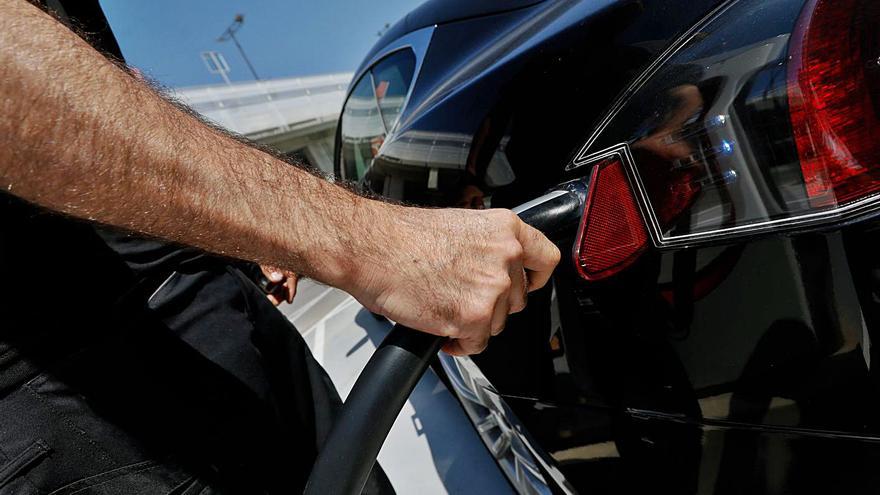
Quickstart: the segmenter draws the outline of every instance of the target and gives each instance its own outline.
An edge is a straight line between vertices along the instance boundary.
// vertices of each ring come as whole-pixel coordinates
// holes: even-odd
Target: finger
[[[458,340],[454,339],[450,339],[442,346],[442,351],[452,356],[462,356],[466,355]]]
[[[260,266],[260,268],[265,277],[272,282],[275,283],[281,282],[285,277],[281,270],[271,266]]]
[[[467,338],[450,340],[446,342],[443,347],[443,351],[454,356],[464,356],[478,354],[485,350],[488,344],[488,337],[484,338],[478,339]]]
[[[510,277],[512,282],[509,297],[509,313],[512,314],[522,311],[526,306],[528,289],[528,278],[524,269],[521,264],[517,264],[511,267],[510,272]]]
[[[274,294],[267,294],[267,297],[274,306],[279,306],[281,302]]]
[[[295,278],[287,278],[289,279],[285,282],[286,294],[287,295],[286,299],[288,303],[292,303],[295,295],[297,286],[297,282]]]
[[[489,338],[487,336],[481,339],[464,339],[461,343],[464,350],[467,355],[471,355],[478,354],[482,353],[488,346]]]
[[[276,298],[279,302],[279,304],[283,302],[289,302],[289,291],[286,285],[279,285],[275,292],[273,293]]]
[[[522,222],[517,236],[523,248],[523,267],[528,271],[529,285],[528,290],[532,291],[542,287],[546,284],[552,274],[553,270],[559,262],[561,255],[558,248],[538,230]]]
[[[501,295],[496,302],[490,326],[490,335],[495,336],[499,334],[503,331],[507,317],[510,312],[509,292]]]

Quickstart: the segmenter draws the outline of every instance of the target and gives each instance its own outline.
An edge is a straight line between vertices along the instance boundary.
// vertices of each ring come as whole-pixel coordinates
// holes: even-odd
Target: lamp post
[[[245,52],[234,34],[243,26],[244,17],[243,14],[237,14],[230,25],[217,40],[219,42],[224,42],[231,39],[239,51],[255,80],[259,81],[260,79]]]
[[[278,109],[272,96],[265,86],[257,74],[253,66],[235,35],[236,32],[242,27],[244,19],[243,14],[236,14],[234,20],[217,40],[219,42],[227,41],[231,39],[238,49],[242,57],[246,63],[258,87],[263,92],[271,110],[274,114],[278,121],[278,128],[284,131],[290,129],[287,121]]]

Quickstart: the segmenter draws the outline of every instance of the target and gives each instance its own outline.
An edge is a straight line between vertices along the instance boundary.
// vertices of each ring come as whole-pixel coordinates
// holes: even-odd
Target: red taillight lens
[[[877,193],[880,189],[880,123],[875,112],[878,95],[869,72],[878,70],[877,47],[880,34],[871,23],[878,9],[873,3],[856,0],[808,0],[790,41],[789,94],[792,127],[810,204],[814,207],[838,206]]]
[[[648,238],[647,232],[623,165],[619,157],[606,159],[596,164],[593,170],[575,250],[575,258],[578,271],[587,280],[595,281],[614,275],[634,262],[647,246]]]
[[[846,220],[861,219],[880,211],[880,0],[812,0],[794,1],[741,0],[722,3],[714,13],[686,33],[625,92],[568,167],[595,166],[591,196],[577,245],[577,265],[585,279],[596,280],[613,274],[631,264],[646,247],[649,234],[654,246],[669,248],[723,242],[758,234],[805,229]]]

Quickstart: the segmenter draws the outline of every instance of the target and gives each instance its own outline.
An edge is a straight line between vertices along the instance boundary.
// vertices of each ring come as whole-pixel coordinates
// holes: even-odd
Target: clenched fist
[[[443,349],[451,355],[479,354],[487,346],[489,338],[503,330],[507,316],[525,308],[528,292],[544,286],[560,259],[560,251],[542,233],[524,223],[512,211],[499,209],[477,211],[457,209],[426,209],[384,205],[388,211],[372,216],[371,231],[382,234],[382,249],[354,256],[359,265],[344,287],[371,311],[382,314],[395,321],[418,330],[451,338]]]

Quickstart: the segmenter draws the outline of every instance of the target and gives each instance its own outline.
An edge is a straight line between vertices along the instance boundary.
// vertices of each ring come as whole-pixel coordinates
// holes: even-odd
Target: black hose
[[[419,332],[398,324],[394,326],[375,352],[355,383],[313,468],[305,493],[311,495],[360,494],[374,464],[378,453],[399,412],[432,359],[443,345],[445,338]]]

